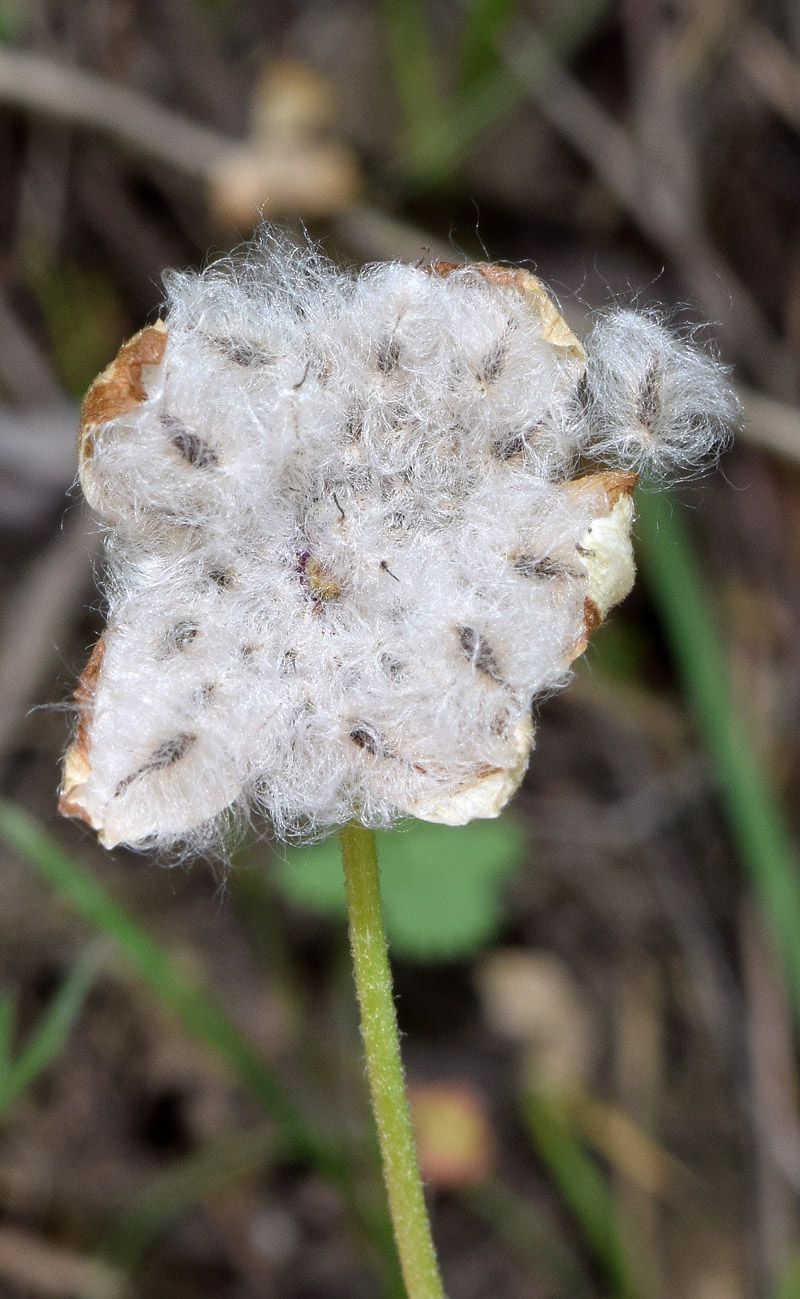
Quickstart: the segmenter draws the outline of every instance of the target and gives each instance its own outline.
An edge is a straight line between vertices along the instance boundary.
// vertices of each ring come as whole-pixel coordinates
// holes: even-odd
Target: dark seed
[[[211,581],[221,589],[226,590],[231,589],[234,583],[234,573],[230,570],[222,568],[215,568],[210,570],[208,575]]]
[[[566,564],[552,557],[547,556],[539,558],[528,554],[520,554],[513,559],[512,566],[515,571],[524,577],[534,579],[550,579],[563,578],[569,576],[578,576]]]
[[[379,347],[376,359],[378,368],[383,374],[387,375],[393,372],[397,367],[399,361],[400,351],[400,346],[398,340],[392,337]]]
[[[373,756],[380,756],[384,751],[383,745],[378,736],[372,731],[363,726],[357,726],[350,731],[349,737],[353,743]]]
[[[139,769],[120,781],[115,790],[115,797],[119,796],[127,790],[131,784],[150,773],[167,769],[183,758],[196,742],[198,736],[188,733],[181,733],[165,742],[157,748],[151,756]]]
[[[291,648],[284,652],[279,663],[278,670],[280,676],[285,677],[291,675],[296,672],[297,662],[297,651]]]
[[[382,668],[387,675],[392,679],[396,679],[403,671],[404,666],[401,661],[390,654],[385,653],[381,656],[380,663]]]
[[[497,459],[506,461],[523,454],[527,446],[525,436],[519,432],[498,439],[492,446],[492,454]]]
[[[322,385],[326,384],[332,376],[334,367],[332,358],[325,353],[313,351],[310,360],[310,367],[312,376],[318,380]]]
[[[492,733],[501,737],[507,735],[510,716],[508,710],[504,709],[496,715],[491,725],[491,729]]]
[[[199,632],[198,626],[189,621],[183,621],[176,624],[168,630],[162,643],[162,651],[166,653],[183,650],[195,639]]]
[[[486,355],[477,370],[476,377],[481,386],[486,386],[496,382],[501,375],[505,367],[507,356],[507,345],[504,340],[500,340]]]
[[[353,443],[357,443],[361,438],[363,434],[363,422],[360,415],[353,412],[347,416],[344,430],[346,441]]]
[[[262,349],[246,341],[220,337],[215,337],[212,341],[234,363],[244,368],[250,368],[272,364],[274,358]]]
[[[463,652],[472,662],[475,668],[489,677],[497,683],[502,684],[503,680],[496,657],[484,637],[479,634],[474,628],[466,626],[457,629],[460,645]]]
[[[647,369],[637,396],[636,416],[639,423],[647,430],[652,433],[661,411],[661,400],[662,372],[659,358],[654,358]]]
[[[217,452],[197,434],[185,427],[173,416],[165,412],[160,417],[162,425],[170,436],[171,443],[187,463],[196,468],[207,468],[216,467],[219,463]]]

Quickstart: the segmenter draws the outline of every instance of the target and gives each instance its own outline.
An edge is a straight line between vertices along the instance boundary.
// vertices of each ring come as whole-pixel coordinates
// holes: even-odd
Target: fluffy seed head
[[[717,456],[739,414],[738,403],[718,362],[691,343],[674,335],[652,315],[621,309],[600,315],[586,342],[587,364],[584,394],[589,452],[597,460],[625,466],[648,475],[673,476],[693,471]]]
[[[242,260],[169,277],[166,318],[132,338],[86,396],[80,438],[80,477],[86,497],[108,527],[108,624],[75,695],[80,725],[65,764],[60,809],[91,824],[106,845],[201,844],[234,806],[268,814],[278,833],[314,835],[354,817],[382,826],[405,814],[451,824],[497,814],[522,779],[532,741],[531,704],[536,697],[562,686],[594,627],[632,584],[632,463],[675,465],[716,439],[731,405],[717,366],[653,324],[627,313],[601,323],[590,338],[589,359],[537,279],[524,271],[485,265],[376,265],[351,274],[266,232]],[[616,468],[572,478],[578,456],[589,448]]]

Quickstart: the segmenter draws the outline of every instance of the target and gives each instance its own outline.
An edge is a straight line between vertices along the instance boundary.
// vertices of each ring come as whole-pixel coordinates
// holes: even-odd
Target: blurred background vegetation
[[[661,498],[640,490],[637,536],[643,582],[595,639],[569,692],[541,706],[537,753],[508,817],[458,832],[418,825],[382,841],[384,890],[413,1106],[446,1284],[452,1299],[795,1299],[800,1293],[800,1131],[797,1036],[800,1025],[800,883],[796,845],[800,743],[800,12],[795,0],[262,0],[0,0],[0,1003],[0,1293],[13,1299],[356,1299],[400,1295],[367,1108],[334,843],[287,853],[256,837],[239,849],[226,880],[212,863],[167,872],[122,850],[108,856],[81,827],[57,821],[54,798],[68,725],[63,706],[103,619],[92,575],[100,538],[72,490],[77,400],[123,339],[157,314],[165,266],[196,265],[245,238],[261,214],[319,239],[340,260],[491,257],[530,264],[555,291],[575,329],[608,301],[667,304],[672,319],[698,327],[733,367],[748,421],[720,474]]]

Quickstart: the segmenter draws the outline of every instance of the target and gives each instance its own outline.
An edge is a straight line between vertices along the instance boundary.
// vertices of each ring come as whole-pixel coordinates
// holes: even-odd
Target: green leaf
[[[11,1068],[14,1039],[16,1027],[16,1003],[13,994],[3,990],[0,994],[0,1079],[4,1078]]]
[[[503,918],[500,885],[523,858],[524,834],[512,820],[474,822],[468,827],[451,828],[415,821],[396,832],[377,834],[383,904],[389,941],[395,955],[422,961],[453,959],[469,955],[496,935]],[[336,837],[310,847],[291,849],[276,865],[276,883],[288,900],[300,906],[324,914],[346,917],[346,903],[340,853]]]

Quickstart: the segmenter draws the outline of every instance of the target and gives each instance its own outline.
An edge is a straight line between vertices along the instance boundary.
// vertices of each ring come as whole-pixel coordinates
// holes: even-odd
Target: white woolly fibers
[[[586,341],[587,363],[586,379],[587,423],[591,454],[596,459],[656,476],[685,474],[717,456],[739,416],[739,405],[718,362],[689,342],[674,335],[652,315],[631,310],[617,310],[600,315]]]
[[[404,813],[453,822],[497,813],[525,771],[533,699],[563,685],[596,619],[631,586],[629,482],[610,473],[569,481],[581,453],[617,465],[680,468],[711,451],[734,408],[719,366],[648,319],[625,311],[599,320],[584,352],[533,278],[504,268],[377,265],[353,274],[265,232],[244,259],[169,277],[164,355],[142,366],[137,399],[107,371],[97,384],[125,398],[86,434],[81,477],[88,500],[108,524],[108,630],[80,692],[81,732],[67,759],[62,807],[100,830],[103,843],[202,843],[226,809],[252,807],[269,816],[278,834],[316,834],[356,816],[368,825],[387,825]]]

